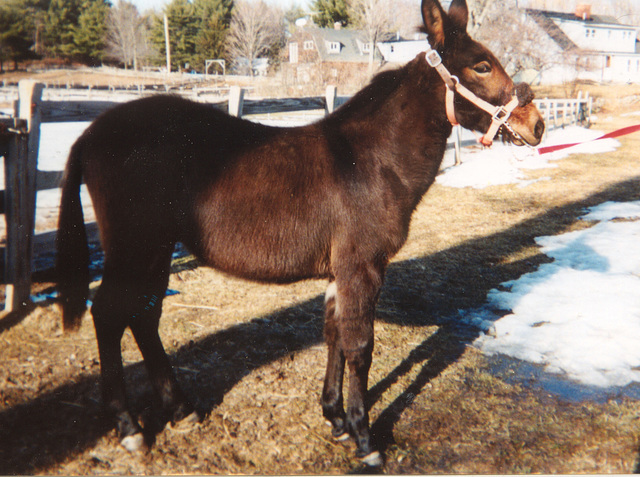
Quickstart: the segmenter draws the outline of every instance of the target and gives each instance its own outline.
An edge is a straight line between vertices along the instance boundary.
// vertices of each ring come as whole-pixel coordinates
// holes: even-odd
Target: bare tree
[[[253,66],[256,59],[269,56],[273,49],[277,49],[283,38],[284,32],[284,19],[282,11],[274,7],[270,7],[262,0],[256,1],[240,0],[234,3],[229,33],[227,40],[227,50],[230,57],[238,69],[252,76],[255,74]]]
[[[476,37],[487,45],[500,60],[510,75],[515,75],[526,70],[534,70],[539,77],[546,71],[556,69],[562,73],[566,87],[575,88],[582,73],[594,70],[597,65],[592,56],[572,43],[560,29],[542,15],[518,9],[516,4],[519,0],[507,0],[493,3],[485,21],[480,25]]]
[[[403,38],[410,38],[420,31],[420,27],[423,27],[420,5],[413,0],[394,0],[393,7],[391,12],[392,22],[392,31]]]
[[[488,14],[492,11],[492,7],[496,0],[471,0],[469,3],[470,10],[469,27],[469,31],[473,37],[484,22]]]
[[[611,0],[608,13],[614,16],[623,24],[640,25],[640,3],[636,0]]]
[[[348,3],[349,13],[354,25],[365,33],[366,40],[369,44],[369,74],[373,74],[373,63],[375,51],[375,46],[378,41],[383,41],[389,37],[394,27],[393,7],[390,0],[350,0]]]
[[[107,45],[112,55],[124,64],[125,69],[131,66],[137,71],[139,64],[139,60],[147,55],[149,51],[148,42],[148,29],[146,19],[140,15],[136,6],[126,0],[118,0],[117,4],[111,8],[107,21]]]
[[[483,20],[476,25],[477,30],[475,34],[476,38],[486,44],[500,60],[509,74],[514,75],[526,69],[531,69],[541,72],[551,66],[560,59],[552,57],[550,45],[544,42],[553,41],[545,35],[541,37],[541,27],[523,10],[518,9],[516,5],[517,0],[496,1],[492,0],[485,0],[480,16]]]

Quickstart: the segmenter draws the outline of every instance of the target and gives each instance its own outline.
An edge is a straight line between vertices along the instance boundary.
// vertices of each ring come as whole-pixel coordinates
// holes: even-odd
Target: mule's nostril
[[[535,128],[534,129],[534,134],[536,138],[537,139],[541,139],[544,133],[545,129],[545,125],[543,120],[539,120],[536,124]]]

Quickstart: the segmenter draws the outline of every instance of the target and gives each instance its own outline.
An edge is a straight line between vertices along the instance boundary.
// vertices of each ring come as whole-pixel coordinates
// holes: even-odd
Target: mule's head
[[[534,95],[529,86],[523,83],[515,85],[495,56],[485,47],[471,38],[467,32],[469,13],[466,0],[452,0],[448,13],[443,10],[438,0],[422,0],[422,11],[424,25],[431,47],[439,53],[442,59],[442,63],[459,82],[481,99],[495,106],[505,106],[516,96],[519,104],[510,115],[508,122],[512,131],[507,127],[501,127],[500,131],[504,140],[520,145],[524,142],[534,146],[540,143],[544,130],[544,122],[533,102]],[[491,115],[458,94],[455,94],[455,119],[465,128],[485,133],[490,127],[492,120]]]

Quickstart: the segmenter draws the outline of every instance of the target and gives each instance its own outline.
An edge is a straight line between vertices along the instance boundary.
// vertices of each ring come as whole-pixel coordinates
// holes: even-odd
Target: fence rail
[[[30,301],[30,290],[34,242],[41,248],[45,242],[52,242],[53,233],[49,232],[34,237],[36,191],[60,187],[63,171],[38,171],[37,164],[40,130],[40,123],[50,122],[90,121],[119,103],[105,100],[69,101],[42,101],[43,85],[29,80],[19,83],[19,97],[14,109],[14,117],[0,120],[0,155],[5,157],[5,192],[0,197],[0,212],[5,214],[7,233],[5,252],[5,278],[6,288],[5,311],[13,311],[25,307]],[[324,97],[256,100],[244,100],[244,90],[238,87],[230,87],[229,100],[210,104],[235,116],[315,110],[323,110],[328,114],[332,112],[349,98],[338,96],[335,86],[329,86]],[[592,106],[591,98],[580,96],[576,99],[534,100],[544,116],[547,124],[557,127],[589,120]],[[471,140],[462,141],[460,127],[454,130],[453,141],[447,146],[456,150],[456,164],[460,162],[461,147],[476,143]]]
[[[547,126],[547,131],[550,130],[572,124],[581,124],[590,125],[590,121],[593,107],[593,99],[588,93],[585,95],[580,91],[577,98],[573,99],[535,99],[534,103],[542,114]]]

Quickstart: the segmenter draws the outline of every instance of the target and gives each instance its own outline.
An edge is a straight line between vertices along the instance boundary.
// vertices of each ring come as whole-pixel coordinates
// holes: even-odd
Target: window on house
[[[610,68],[611,66],[611,56],[607,55],[605,60],[605,64],[606,68]]]
[[[371,50],[371,43],[367,42],[362,44],[362,49],[363,53],[369,53]]]
[[[329,53],[334,54],[339,54],[341,49],[341,45],[340,42],[328,42],[328,47]]]
[[[305,40],[303,46],[304,50],[313,50],[314,48],[314,42],[310,40],[306,41]]]

